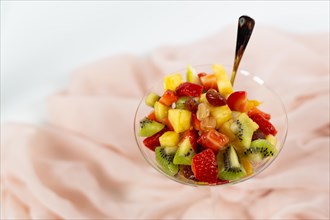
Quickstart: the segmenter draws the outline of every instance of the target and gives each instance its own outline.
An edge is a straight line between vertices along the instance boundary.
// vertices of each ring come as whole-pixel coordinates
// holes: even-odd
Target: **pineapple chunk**
[[[232,113],[228,105],[224,105],[224,106],[215,107],[211,107],[210,111],[212,116],[215,118],[217,123],[216,126],[217,129],[221,127],[221,125],[232,118]]]
[[[156,101],[154,105],[154,108],[155,116],[157,120],[157,121],[161,122],[165,122],[165,118],[166,119],[168,115],[168,110],[171,108],[163,104],[158,101]]]
[[[206,93],[202,93],[200,97],[199,102],[203,102],[204,103],[209,104],[208,100],[206,98]]]
[[[190,111],[182,109],[170,109],[168,112],[168,118],[175,132],[180,133],[190,129],[191,122],[191,118],[192,114]]]
[[[166,132],[159,137],[159,141],[161,146],[166,147],[173,147],[178,145],[179,139],[179,134],[173,131],[168,131]]]
[[[230,80],[229,80],[227,75],[223,66],[219,64],[216,64],[212,66],[212,68],[213,70],[217,80],[217,84],[219,92],[225,97],[228,97],[232,92],[233,94],[233,89]]]
[[[188,65],[187,68],[186,76],[187,82],[195,83],[196,84],[200,84],[200,81],[196,73],[196,70],[190,65]]]
[[[267,140],[274,146],[278,145],[277,144],[277,138],[274,136],[270,134],[269,133],[266,137],[266,141]]]
[[[229,119],[228,121],[224,122],[221,126],[219,130],[222,134],[224,134],[228,137],[230,141],[234,141],[236,138],[236,136],[232,131],[230,127],[233,122],[233,119]]]
[[[175,91],[178,86],[183,82],[182,75],[179,73],[174,73],[169,75],[164,78],[164,90],[167,91],[165,90],[170,90]]]

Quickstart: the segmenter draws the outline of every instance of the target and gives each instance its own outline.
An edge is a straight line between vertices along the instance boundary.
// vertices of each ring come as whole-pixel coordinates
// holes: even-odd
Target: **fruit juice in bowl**
[[[140,151],[149,164],[161,173],[173,180],[180,183],[196,186],[209,185],[224,185],[238,183],[253,177],[270,165],[280,152],[285,142],[287,130],[287,116],[283,105],[277,95],[268,88],[260,78],[246,71],[238,71],[234,88],[233,88],[227,74],[232,68],[217,64],[209,65],[189,66],[185,69],[169,75],[147,92],[141,101],[136,112],[134,123],[135,137]]]

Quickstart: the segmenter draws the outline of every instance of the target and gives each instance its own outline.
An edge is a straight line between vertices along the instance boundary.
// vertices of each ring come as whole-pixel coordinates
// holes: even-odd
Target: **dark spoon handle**
[[[247,16],[241,16],[239,19],[238,24],[237,39],[236,46],[235,57],[231,79],[231,83],[233,86],[236,75],[237,70],[246,47],[248,43],[254,27],[255,23],[254,19],[251,18]]]

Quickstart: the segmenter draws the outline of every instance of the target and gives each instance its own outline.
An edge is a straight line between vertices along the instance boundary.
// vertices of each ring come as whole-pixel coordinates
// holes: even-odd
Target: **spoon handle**
[[[254,27],[255,23],[254,19],[251,18],[247,16],[241,16],[239,19],[238,24],[237,39],[236,46],[235,57],[232,74],[231,77],[231,83],[233,86],[236,75],[237,70],[244,52],[246,47],[248,43]]]

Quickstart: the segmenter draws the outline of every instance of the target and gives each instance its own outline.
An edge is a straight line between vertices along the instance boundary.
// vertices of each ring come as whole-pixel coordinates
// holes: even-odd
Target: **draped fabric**
[[[179,184],[164,177],[150,166],[143,158],[135,142],[133,130],[134,113],[145,91],[164,76],[190,64],[211,64],[215,63],[232,64],[234,56],[236,29],[225,29],[214,35],[185,45],[164,46],[151,52],[146,56],[138,56],[126,54],[110,57],[77,69],[72,75],[71,81],[65,89],[47,98],[47,121],[39,124],[26,124],[18,122],[3,123],[1,130],[1,192],[2,196],[1,213],[3,219],[329,219],[329,137],[330,133],[329,116],[329,33],[295,34],[267,27],[256,27],[242,60],[241,66],[264,79],[269,86],[279,94],[287,110],[289,122],[289,129],[285,146],[277,159],[264,171],[254,178],[236,185],[221,187],[192,187]]]

